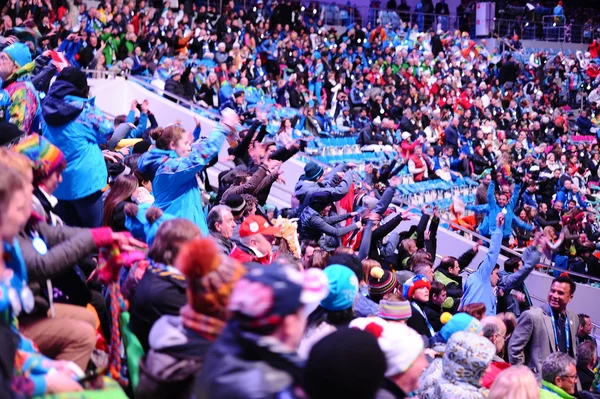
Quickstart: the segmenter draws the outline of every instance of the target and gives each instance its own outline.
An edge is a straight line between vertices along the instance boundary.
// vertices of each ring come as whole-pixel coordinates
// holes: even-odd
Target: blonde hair
[[[25,178],[29,177],[33,180],[33,164],[31,160],[26,156],[15,151],[4,147],[0,147],[0,168],[5,169],[10,168],[19,173],[23,175]]]
[[[381,268],[381,264],[377,261],[370,259],[365,259],[361,261],[363,273],[363,279],[362,283],[366,285],[368,285],[371,270],[375,267],[377,267]]]
[[[489,392],[488,399],[502,399],[506,398],[515,399],[538,399],[540,395],[539,391],[540,389],[535,377],[531,370],[524,366],[512,366],[499,373],[491,387]]]

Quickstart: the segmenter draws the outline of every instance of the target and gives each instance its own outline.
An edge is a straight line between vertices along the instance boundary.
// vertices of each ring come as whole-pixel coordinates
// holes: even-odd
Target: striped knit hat
[[[415,291],[420,288],[426,287],[431,290],[431,284],[424,275],[418,274],[405,282],[403,286],[403,297],[408,300],[412,299]]]
[[[33,163],[34,180],[38,181],[48,177],[55,171],[64,169],[66,166],[66,161],[62,152],[59,148],[50,143],[47,139],[36,134],[32,134],[24,139],[18,144],[13,147],[14,150],[28,157]]]
[[[397,285],[397,280],[395,274],[389,271],[385,271],[379,267],[373,267],[371,270],[369,280],[369,284],[368,288],[370,297],[373,301],[378,302],[382,299],[385,294],[393,292]]]
[[[387,320],[397,321],[402,320],[406,320],[410,318],[412,314],[412,310],[409,301],[395,301],[381,300],[379,303],[378,317]]]

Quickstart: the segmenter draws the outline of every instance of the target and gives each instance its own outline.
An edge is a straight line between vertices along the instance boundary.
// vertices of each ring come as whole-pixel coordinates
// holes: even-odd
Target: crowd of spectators
[[[445,32],[429,20],[394,27],[354,24],[342,29],[330,28],[289,0],[242,9],[230,1],[219,15],[214,7],[194,4],[146,4],[144,0],[104,4],[88,10],[84,5],[10,2],[4,14],[0,51],[0,166],[0,234],[3,241],[0,268],[1,398],[63,393],[85,397],[101,391],[108,397],[246,398],[250,397],[329,398],[547,398],[595,397],[598,393],[597,350],[591,317],[567,309],[587,275],[600,277],[595,188],[598,184],[598,48],[573,55],[534,53],[526,64],[470,38],[467,32]],[[212,109],[219,121],[210,132],[199,117],[192,133],[177,123],[158,126],[151,100],[134,101],[127,113],[110,120],[96,105],[87,81],[105,69],[148,76],[165,99],[180,97]],[[378,162],[306,163],[288,208],[278,209],[268,202],[273,185],[287,178],[281,165],[297,154],[325,147],[325,139],[350,138],[361,153],[372,153]],[[405,177],[416,184],[462,185],[467,180],[479,182],[474,198],[454,198],[449,210],[425,204],[416,215],[404,207],[400,196]],[[464,253],[438,253],[438,227],[451,221],[489,238],[486,250],[479,241]],[[545,304],[534,307],[525,280],[540,263],[551,264],[554,275]],[[232,166],[218,174],[218,187],[210,186],[207,170],[219,161]],[[499,255],[507,246],[522,252],[499,265]],[[218,159],[221,147],[227,146],[228,159]],[[441,220],[441,212],[449,211],[453,220]]]

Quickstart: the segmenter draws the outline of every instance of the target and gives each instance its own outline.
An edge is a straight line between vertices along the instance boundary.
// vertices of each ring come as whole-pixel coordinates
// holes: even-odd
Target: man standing
[[[575,358],[576,335],[579,328],[579,319],[575,314],[567,310],[568,303],[572,300],[576,287],[575,281],[566,276],[559,276],[552,281],[546,304],[541,307],[535,307],[523,313],[519,319],[518,323],[509,343],[509,360],[512,365],[525,364],[537,374],[543,372],[542,364],[549,355],[556,352],[561,352]]]
[[[587,341],[595,342],[595,339],[590,335],[593,329],[593,325],[590,317],[586,314],[582,313],[578,315],[579,321],[579,327],[577,333],[577,345]]]
[[[40,108],[38,96],[33,84],[29,81],[29,77],[24,66],[32,61],[30,50],[25,44],[17,42],[4,48],[0,54],[0,75],[1,89],[0,93],[7,93],[4,95],[0,94],[0,111],[7,114],[7,121],[18,126],[18,128],[27,134],[38,131]],[[0,120],[3,120],[5,115],[1,115]]]
[[[505,222],[503,213],[499,212],[496,216],[496,228],[491,237],[491,245],[488,251],[485,259],[475,272],[466,280],[462,302],[462,306],[474,303],[481,303],[485,304],[486,310],[486,315],[491,316],[496,315],[496,299],[494,293],[494,288],[498,282],[498,273],[499,267],[497,263],[502,241],[502,228]]]
[[[499,311],[503,312],[506,311],[512,312],[518,318],[523,311],[529,310],[532,304],[527,288],[525,284],[525,280],[539,263],[541,255],[541,249],[546,246],[546,238],[542,235],[535,238],[533,243],[524,252],[521,259],[516,256],[505,261],[504,266],[504,270],[499,272],[499,282],[498,286],[503,294],[499,299],[498,303]]]

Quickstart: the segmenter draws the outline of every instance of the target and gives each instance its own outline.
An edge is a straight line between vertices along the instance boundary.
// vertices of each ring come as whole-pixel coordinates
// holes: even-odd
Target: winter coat
[[[463,296],[462,281],[462,276],[455,276],[451,274],[446,270],[441,268],[436,268],[434,275],[434,280],[443,283],[446,287],[447,293],[447,297],[442,306],[444,310],[453,313],[457,311],[460,304],[460,300]],[[460,271],[464,270],[472,261],[476,255],[475,251],[472,249],[467,251],[457,259]]]
[[[174,216],[188,219],[196,224],[204,235],[208,234],[205,212],[202,207],[202,201],[196,175],[206,168],[211,159],[217,154],[224,142],[227,134],[222,128],[216,127],[208,139],[196,142],[192,145],[192,151],[188,157],[178,157],[174,151],[154,148],[142,155],[138,162],[139,171],[148,179],[152,179],[153,191],[155,198],[154,206],[161,208],[164,212]]]
[[[500,208],[496,201],[494,192],[495,190],[495,184],[493,180],[489,185],[487,194],[488,200],[488,210],[487,219],[489,224],[494,226],[488,230],[493,231],[496,229],[495,222],[498,213],[505,209],[505,221],[502,230],[503,234],[503,238],[508,238],[512,232],[513,220],[517,219],[514,214],[514,209],[518,199],[518,194],[520,191],[520,185],[516,184],[514,188],[513,194],[510,199],[510,200],[504,208]],[[532,230],[530,226],[528,230]]]
[[[500,251],[502,240],[501,229],[496,229],[491,238],[491,246],[488,251],[484,260],[479,266],[476,272],[469,276],[466,281],[464,289],[464,293],[462,301],[462,306],[474,303],[483,303],[486,307],[486,315],[491,316],[496,315],[496,299],[490,281],[491,274],[497,262]]]
[[[76,96],[79,91],[72,83],[65,81],[56,81],[51,87],[42,104],[42,130],[45,137],[62,151],[66,159],[67,167],[62,173],[62,180],[54,194],[60,200],[72,201],[86,197],[103,189],[107,183],[108,174],[103,155],[99,145],[106,142],[113,132],[114,127],[112,122],[96,107],[94,98],[89,99]]]
[[[50,306],[49,300],[46,291],[46,280],[63,280],[69,289],[77,291],[77,298],[73,297],[72,300],[83,306],[89,301],[89,292],[84,282],[77,274],[74,269],[79,261],[87,255],[96,250],[97,246],[91,229],[76,228],[65,226],[52,226],[42,221],[34,221],[29,223],[17,238],[27,270],[30,287],[34,295],[36,305],[34,310],[35,314],[46,314]],[[43,254],[34,246],[33,237],[37,237],[43,240],[47,247],[47,252]],[[109,231],[106,229],[94,229],[98,231]],[[108,237],[108,244],[112,240]],[[84,297],[82,302],[79,297]]]
[[[146,270],[142,278],[138,284],[131,302],[129,311],[131,316],[129,325],[132,332],[136,335],[146,352],[149,348],[149,333],[154,323],[160,318],[165,315],[179,315],[180,308],[186,303],[186,289],[187,285],[185,277],[174,268],[169,266],[156,264],[150,264]]]
[[[433,335],[428,326],[426,317],[419,312],[415,309],[415,305],[419,306],[424,312],[425,304],[417,303],[411,301],[411,309],[412,313],[410,318],[407,321],[407,325],[421,335],[425,336],[429,339]]]
[[[298,215],[300,215],[303,209],[309,205],[312,195],[316,192],[329,192],[332,196],[332,202],[338,201],[345,197],[353,181],[351,173],[346,173],[340,183],[334,186],[334,179],[338,171],[339,172],[345,172],[348,168],[343,165],[336,166],[331,172],[327,174],[321,183],[309,180],[299,180],[296,185],[294,191],[294,196],[299,200],[300,204],[298,211]]]
[[[27,134],[33,133],[38,131],[40,115],[40,104],[37,91],[32,83],[27,76],[18,77],[14,75],[2,82],[0,93],[0,104],[6,114],[0,116],[0,119],[6,119],[6,121],[15,124],[22,131]],[[8,95],[3,99],[2,91]],[[6,105],[3,100],[9,100]]]
[[[442,375],[437,381],[435,388],[436,397],[440,399],[481,399],[487,397],[487,389],[481,387],[481,380],[496,351],[495,347],[487,338],[466,332],[461,331],[452,335],[447,344],[445,353],[442,362]]]
[[[197,380],[193,393],[196,399],[235,399],[258,398],[286,398],[293,399],[297,397],[294,392],[302,379],[301,362],[295,352],[289,352],[273,337],[263,337],[240,330],[236,323],[231,321],[206,356],[201,374]]]
[[[139,399],[164,398],[168,397],[179,398],[189,398],[196,379],[200,372],[205,358],[213,343],[195,332],[183,327],[181,317],[164,315],[156,322],[150,331],[149,338],[150,351],[144,357],[140,363],[140,380],[136,388],[135,397]]]
[[[334,237],[341,237],[346,234],[357,229],[358,228],[354,223],[344,227],[337,227],[336,224],[349,218],[349,214],[326,216],[321,215],[311,207],[305,207],[300,216],[300,221],[299,238],[302,239],[318,240],[323,234]]]

